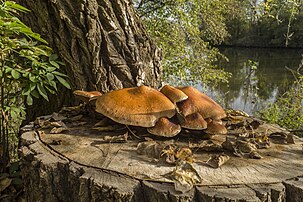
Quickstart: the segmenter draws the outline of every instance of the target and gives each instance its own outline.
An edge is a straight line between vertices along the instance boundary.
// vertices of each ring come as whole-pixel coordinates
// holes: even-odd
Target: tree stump
[[[189,142],[196,141],[195,137],[182,134],[170,139],[165,139],[146,135],[144,130],[136,128],[128,130],[119,128],[113,132],[101,131],[95,125],[98,120],[80,116],[76,120],[71,118],[48,125],[37,129],[37,121],[22,128],[20,153],[24,160],[22,168],[22,174],[24,182],[27,201],[297,201],[303,201],[303,164],[302,139],[293,135],[293,143],[289,142],[279,143],[271,141],[269,149],[258,149],[258,153],[264,158],[256,159],[241,157],[225,151],[231,159],[219,168],[212,168],[204,163],[214,151],[194,151],[195,162],[193,166],[202,179],[201,183],[197,184],[190,190],[183,193],[176,191],[173,181],[165,177],[167,173],[171,172],[175,166],[164,162],[160,162],[151,157],[138,154],[137,149],[138,144],[152,138],[159,142],[172,142],[181,147],[188,146]],[[287,131],[277,126],[263,123],[254,132],[260,132],[282,133]],[[225,141],[226,136],[215,136],[211,139],[217,143]],[[131,134],[136,133],[149,138],[138,139]],[[53,130],[58,123],[62,124],[64,130]],[[235,131],[229,129],[228,137],[234,135]],[[51,116],[39,119],[49,120]],[[108,137],[119,137],[115,140]],[[251,117],[245,120],[253,120]]]

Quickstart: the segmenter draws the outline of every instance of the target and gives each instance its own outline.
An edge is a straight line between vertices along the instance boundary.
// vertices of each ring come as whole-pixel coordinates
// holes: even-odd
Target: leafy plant
[[[261,118],[267,121],[272,123],[276,123],[283,127],[291,129],[303,129],[303,76],[300,72],[300,68],[301,70],[303,65],[303,59],[301,65],[296,73],[296,80],[291,88],[285,93],[276,100],[276,101],[257,113]]]
[[[213,85],[221,81],[226,82],[230,75],[218,67],[215,63],[219,57],[225,57],[215,48],[210,46],[210,42],[216,44],[220,44],[227,35],[226,27],[224,22],[223,11],[226,7],[227,0],[223,2],[219,1],[193,0],[195,1],[183,0],[172,1],[170,0],[157,0],[153,1],[149,0],[136,0],[135,5],[148,30],[161,48],[163,53],[163,60],[164,76],[166,81],[173,84],[178,85],[182,84],[193,85],[202,83],[207,85],[211,84]]]
[[[0,105],[1,117],[0,130],[1,134],[2,156],[5,162],[8,160],[8,141],[14,142],[17,139],[13,137],[17,132],[21,122],[25,115],[25,105],[33,105],[33,98],[37,98],[42,97],[48,101],[48,93],[54,94],[57,90],[57,84],[60,83],[66,87],[71,88],[66,80],[66,75],[59,72],[60,65],[64,65],[58,59],[57,55],[52,53],[52,49],[47,46],[47,42],[41,38],[39,34],[35,33],[27,26],[19,20],[17,16],[19,12],[30,12],[26,8],[12,1],[8,1],[0,0],[0,87]]]

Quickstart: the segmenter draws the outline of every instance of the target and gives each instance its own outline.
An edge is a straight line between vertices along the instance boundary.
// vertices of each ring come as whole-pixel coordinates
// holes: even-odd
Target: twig
[[[138,139],[143,139],[141,138],[134,133],[128,126],[129,125],[125,125],[126,127],[132,135]]]

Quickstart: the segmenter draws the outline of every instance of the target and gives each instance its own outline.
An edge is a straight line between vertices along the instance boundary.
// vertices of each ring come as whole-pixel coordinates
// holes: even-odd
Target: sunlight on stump
[[[303,164],[302,139],[292,135],[287,131],[275,125],[267,124],[259,120],[232,112],[227,112],[227,118],[222,121],[228,128],[228,135],[214,135],[208,140],[203,140],[198,136],[184,128],[175,138],[164,138],[151,135],[143,128],[131,127],[127,128],[123,127],[108,129],[110,131],[101,131],[94,129],[95,124],[101,121],[84,116],[78,116],[83,112],[81,107],[64,108],[61,113],[50,116],[40,117],[33,123],[23,128],[21,139],[21,153],[25,162],[22,169],[27,200],[58,201],[58,200],[87,201],[110,199],[129,201],[165,201],[178,200],[195,201],[232,200],[255,201],[265,200],[280,201],[302,201],[302,186]],[[192,156],[186,160],[192,163],[193,168],[201,178],[201,182],[193,185],[191,189],[183,193],[176,191],[174,181],[167,177],[176,167],[176,161],[171,158],[188,157],[186,151],[193,150]],[[214,168],[207,164],[211,156],[223,154],[229,156],[226,162],[218,168]],[[62,128],[66,128],[65,132],[49,133],[54,128]],[[138,144],[142,145],[141,152],[137,151]],[[253,157],[252,153],[259,154]],[[249,139],[249,145],[245,139]]]

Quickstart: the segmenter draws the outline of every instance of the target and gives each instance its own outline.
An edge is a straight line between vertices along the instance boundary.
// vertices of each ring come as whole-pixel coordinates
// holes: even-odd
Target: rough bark
[[[23,128],[21,139],[21,147],[20,151],[24,161],[22,168],[22,175],[24,180],[26,197],[28,201],[159,201],[253,201],[271,201],[275,202],[294,201],[303,201],[303,177],[302,146],[303,140],[299,138],[294,139],[295,144],[280,144],[272,143],[269,149],[260,149],[260,154],[265,158],[261,159],[250,159],[231,156],[229,161],[221,167],[216,169],[200,164],[193,164],[196,170],[202,178],[202,182],[187,192],[183,193],[176,191],[172,182],[163,177],[172,170],[173,166],[166,164],[158,164],[150,158],[136,153],[136,145],[143,140],[131,139],[123,143],[105,142],[101,140],[111,133],[97,131],[92,128],[96,121],[83,119],[72,123],[67,134],[60,133],[56,134],[49,133],[50,129],[34,130],[32,124]],[[197,152],[194,157],[202,161],[210,156],[209,152]],[[274,133],[275,127],[263,124],[261,130],[271,129]],[[180,136],[174,143],[184,145]],[[123,130],[116,133],[124,134]]]
[[[69,76],[69,81],[72,85],[73,89],[94,90],[98,90],[104,92],[125,87],[137,86],[143,84],[154,87],[158,87],[160,83],[161,65],[160,66],[161,53],[154,43],[148,35],[135,12],[131,1],[127,0],[92,0],[88,1],[84,0],[43,0],[39,1],[31,0],[17,0],[17,2],[31,10],[31,12],[21,16],[22,20],[49,42],[49,44],[66,64],[64,70]],[[52,105],[60,105],[69,99],[65,91],[61,89],[57,98],[60,101],[52,100]],[[55,108],[52,106],[48,106],[44,108]],[[37,105],[45,105],[45,103]]]

